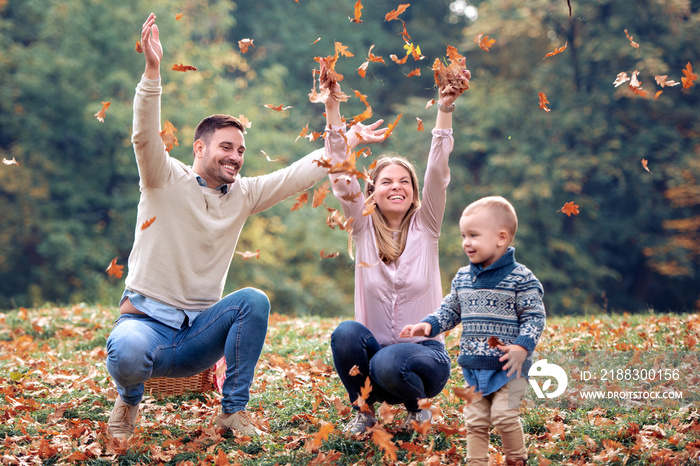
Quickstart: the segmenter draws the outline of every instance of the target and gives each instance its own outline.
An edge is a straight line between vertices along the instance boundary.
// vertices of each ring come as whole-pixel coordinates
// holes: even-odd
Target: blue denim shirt
[[[139,294],[126,288],[120,300],[120,305],[128,298],[136,309],[156,320],[168,326],[177,329],[181,329],[186,317],[190,327],[195,318],[199,315],[201,311],[194,311],[178,309]]]
[[[468,385],[473,386],[475,392],[482,392],[482,396],[487,396],[490,394],[495,392],[517,377],[517,373],[513,373],[509,378],[507,375],[507,370],[501,370],[469,369],[463,368],[463,375]],[[521,373],[521,377],[527,378],[526,374]]]

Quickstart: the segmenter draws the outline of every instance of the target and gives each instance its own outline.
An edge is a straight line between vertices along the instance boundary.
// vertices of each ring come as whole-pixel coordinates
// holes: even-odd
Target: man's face
[[[196,173],[201,176],[210,188],[215,188],[223,184],[229,184],[233,182],[244,164],[245,141],[243,133],[236,127],[225,127],[215,131],[207,144],[202,138],[194,142],[195,159],[193,168]]]

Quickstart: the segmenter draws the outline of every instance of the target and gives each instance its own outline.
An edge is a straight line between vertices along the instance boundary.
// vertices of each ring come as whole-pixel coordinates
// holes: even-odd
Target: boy
[[[526,375],[532,363],[532,354],[545,325],[545,309],[542,301],[543,291],[541,284],[529,269],[515,261],[512,244],[517,228],[517,215],[512,205],[503,196],[484,197],[465,208],[459,223],[464,249],[472,264],[460,269],[453,280],[450,294],[444,298],[440,308],[417,324],[403,327],[401,337],[427,336],[432,337],[453,328],[462,321],[459,361],[467,384],[482,396],[466,407],[468,465],[488,466],[489,430],[492,424],[498,428],[508,465],[524,465],[527,459],[527,451],[519,415],[519,406],[527,388]]]

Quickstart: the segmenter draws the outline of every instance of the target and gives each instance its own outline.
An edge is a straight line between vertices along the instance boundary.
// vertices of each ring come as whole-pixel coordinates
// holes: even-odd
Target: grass
[[[106,423],[117,391],[105,368],[105,342],[118,311],[102,307],[76,306],[17,310],[0,315],[0,462],[10,464],[39,464],[132,465],[145,464],[186,465],[209,464],[272,465],[356,464],[363,465],[406,464],[465,464],[466,444],[462,415],[465,401],[456,396],[453,388],[465,386],[456,360],[459,330],[447,334],[447,345],[453,360],[452,376],[445,390],[432,400],[437,416],[431,430],[424,435],[399,429],[403,409],[393,407],[394,420],[383,419],[382,427],[390,436],[397,459],[392,460],[386,444],[374,439],[371,433],[350,438],[342,433],[342,426],[351,418],[345,392],[333,368],[329,345],[330,335],[341,319],[300,318],[271,315],[267,341],[257,368],[248,408],[268,433],[261,439],[252,440],[216,430],[212,423],[220,406],[217,392],[164,398],[145,397],[141,407],[136,436],[126,445],[107,438]],[[640,354],[639,364],[648,363],[652,354],[662,354],[680,370],[678,380],[661,381],[646,388],[683,390],[684,399],[640,403],[617,400],[614,404],[600,400],[586,404],[571,397],[557,401],[536,399],[531,392],[523,404],[522,420],[529,452],[528,464],[613,464],[638,465],[665,464],[700,464],[700,405],[697,400],[700,369],[697,350],[700,337],[700,316],[645,313],[640,315],[549,318],[539,349],[550,357],[584,357],[589,365],[600,359]],[[504,464],[498,434],[492,432],[492,463]],[[318,434],[326,422],[335,425],[326,438]],[[582,388],[571,379],[573,393]],[[602,388],[618,387],[617,381]]]

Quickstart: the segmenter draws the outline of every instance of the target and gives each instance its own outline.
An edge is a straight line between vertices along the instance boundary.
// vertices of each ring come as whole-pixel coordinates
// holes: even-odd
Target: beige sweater
[[[136,88],[132,140],[140,177],[140,196],[134,242],[128,263],[127,288],[150,298],[179,309],[192,310],[206,309],[220,300],[228,272],[242,227],[249,216],[264,210],[302,190],[309,188],[328,173],[312,161],[324,156],[323,148],[315,151],[287,167],[266,175],[255,177],[236,177],[227,194],[222,195],[220,191],[200,186],[191,167],[169,156],[160,137],[160,81],[143,78]],[[141,224],[155,216],[155,221],[142,231]]]

